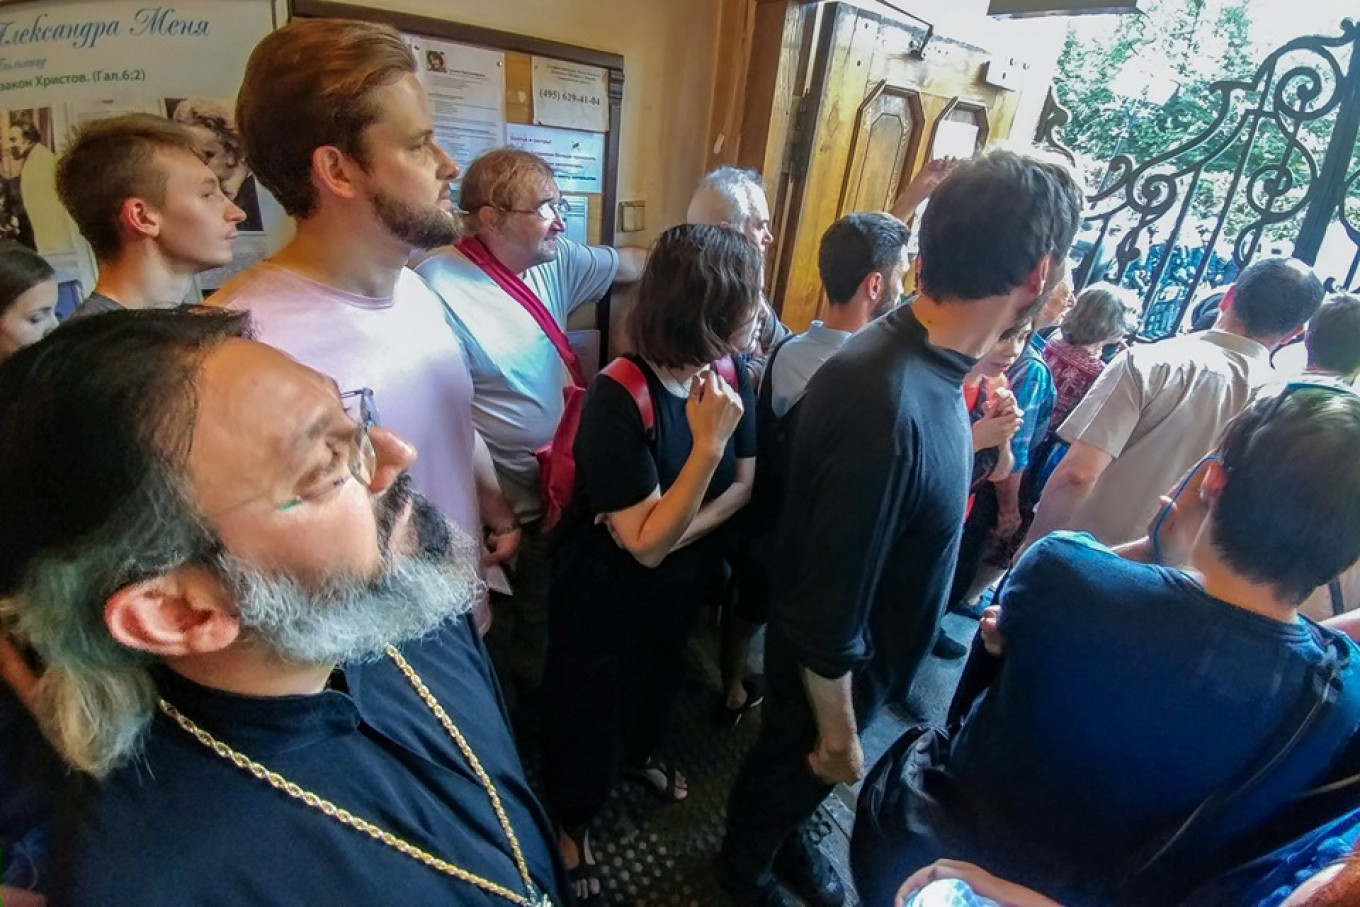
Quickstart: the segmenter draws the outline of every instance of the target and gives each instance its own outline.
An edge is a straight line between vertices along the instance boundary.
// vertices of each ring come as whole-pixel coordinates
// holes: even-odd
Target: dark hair
[[[1236,572],[1256,582],[1267,583],[1296,604],[1360,559],[1360,440],[1360,397],[1345,389],[1304,387],[1286,388],[1284,398],[1270,397],[1256,401],[1226,426],[1217,447],[1228,478],[1212,508],[1210,518],[1214,544],[1226,563]]]
[[[999,336],[997,342],[1010,341],[1023,334],[1027,337],[1032,331],[1034,322],[1032,316],[1028,316],[1006,328]]]
[[[249,58],[237,100],[236,119],[250,167],[291,217],[304,218],[313,213],[317,199],[311,177],[312,155],[317,148],[330,144],[366,166],[367,160],[361,140],[363,132],[381,116],[372,96],[375,91],[418,71],[414,55],[396,31],[389,26],[344,19],[297,19],[262,39]]]
[[[1132,292],[1108,283],[1097,283],[1089,286],[1080,293],[1072,309],[1061,322],[1060,330],[1062,338],[1066,343],[1076,346],[1083,346],[1096,343],[1106,343],[1133,330],[1137,324],[1131,324],[1133,311],[1138,299]]]
[[[99,260],[104,261],[116,257],[122,247],[121,208],[128,198],[142,198],[156,206],[164,203],[168,174],[153,162],[156,152],[183,151],[202,160],[202,149],[197,137],[185,126],[151,114],[129,114],[90,122],[77,131],[56,165],[55,185],[62,203]]]
[[[39,284],[55,278],[55,272],[51,265],[38,253],[14,240],[0,240],[0,313],[4,312],[22,295]]]
[[[34,123],[28,120],[22,120],[11,124],[11,128],[19,128],[22,136],[31,144],[38,144],[42,141],[42,136],[40,131]]]
[[[924,293],[940,300],[969,301],[1007,293],[1022,284],[1042,258],[1052,256],[1058,265],[1073,241],[1081,213],[1081,190],[1071,170],[1061,159],[994,148],[958,165],[939,185],[923,215],[920,230],[920,282]]]
[[[241,138],[235,126],[233,111],[214,101],[195,98],[184,98],[177,103],[170,117],[173,121],[189,127],[198,126],[211,131],[223,148],[223,152],[231,158],[234,164],[240,162],[244,156]]]
[[[174,484],[187,455],[194,424],[193,379],[203,358],[227,338],[246,335],[249,315],[217,309],[120,311],[71,321],[36,344],[21,349],[0,365],[0,511],[8,515],[0,524],[0,596],[9,596],[34,575],[35,562],[52,557],[67,563],[99,561],[101,550],[95,539],[116,539],[124,550],[101,571],[80,571],[91,597],[105,596],[156,561],[184,557],[184,550],[162,541],[165,513],[141,514],[138,509],[148,497],[167,498],[164,488],[152,495],[152,486]]]
[[[759,249],[742,234],[731,228],[684,223],[666,230],[653,246],[638,290],[638,299],[631,315],[629,334],[637,353],[657,365],[670,368],[706,364],[736,352],[730,338],[755,311],[759,301],[762,269]]]
[[[1304,342],[1306,347],[1309,367],[1322,369],[1352,378],[1360,371],[1360,296],[1347,293],[1339,293],[1327,298],[1310,321]]]
[[[835,222],[824,232],[819,245],[818,263],[819,273],[830,303],[836,305],[849,303],[864,280],[871,273],[887,274],[893,267],[901,265],[903,250],[909,237],[909,231],[902,222],[885,213],[852,213]]]
[[[1318,309],[1324,296],[1324,286],[1308,265],[1296,258],[1260,258],[1244,269],[1234,283],[1230,312],[1249,337],[1271,338],[1288,334],[1306,323]]]

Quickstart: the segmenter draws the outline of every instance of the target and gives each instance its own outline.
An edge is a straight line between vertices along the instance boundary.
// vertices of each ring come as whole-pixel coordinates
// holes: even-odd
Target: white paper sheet
[[[581,244],[588,244],[589,200],[588,196],[570,195],[564,195],[562,199],[566,207],[562,215],[566,225],[565,235],[568,239]]]
[[[485,150],[505,144],[504,102],[505,98],[504,53],[421,37],[408,36],[407,40],[416,56],[420,69],[420,76],[429,97],[436,140],[461,168],[465,167]]]
[[[607,73],[604,69],[550,58],[534,57],[532,66],[535,122],[542,125],[607,133],[609,127],[609,111]]]

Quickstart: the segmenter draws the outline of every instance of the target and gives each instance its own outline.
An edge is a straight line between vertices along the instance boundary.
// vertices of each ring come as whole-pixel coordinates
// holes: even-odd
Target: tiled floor
[[[593,845],[605,878],[605,896],[595,902],[605,907],[723,907],[729,903],[714,880],[712,864],[722,837],[727,794],[745,753],[756,737],[757,723],[755,713],[734,729],[718,728],[708,718],[718,684],[712,634],[701,631],[692,642],[690,679],[682,696],[667,755],[688,776],[690,795],[684,803],[664,805],[637,783],[620,782],[592,832]],[[849,889],[848,844],[853,818],[854,791],[840,786],[818,814],[817,827],[824,836],[823,847],[840,869]],[[918,679],[914,699],[919,699],[931,720],[942,720],[963,662],[930,658]],[[908,724],[902,718],[888,712],[864,732],[866,759],[871,764]],[[953,615],[946,617],[946,628],[955,639],[967,643],[977,623]]]

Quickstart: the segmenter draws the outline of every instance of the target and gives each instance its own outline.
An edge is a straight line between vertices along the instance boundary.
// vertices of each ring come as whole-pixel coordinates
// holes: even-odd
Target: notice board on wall
[[[256,43],[276,27],[274,0],[183,0],[159,5],[151,0],[29,0],[0,7],[0,237],[14,239],[37,250],[55,267],[63,292],[58,314],[64,314],[95,285],[95,260],[56,196],[55,164],[73,129],[93,119],[133,112],[157,114],[179,121],[202,135],[212,165],[227,192],[248,215],[238,229],[233,265],[199,275],[200,289],[213,289],[233,273],[270,253],[288,229],[284,213],[247,169],[234,125],[234,101],[245,62]]]
[[[513,144],[542,156],[553,168],[566,205],[567,236],[579,242],[612,245],[614,241],[624,57],[620,55],[444,20],[324,0],[290,0],[292,17],[338,17],[386,23],[400,31],[414,50],[422,81],[429,96],[437,140],[462,168],[487,148]]]

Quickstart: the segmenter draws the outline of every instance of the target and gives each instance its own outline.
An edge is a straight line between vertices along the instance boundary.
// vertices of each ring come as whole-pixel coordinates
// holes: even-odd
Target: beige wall
[[[720,0],[390,0],[357,0],[364,5],[454,21],[622,54],[626,58],[618,199],[646,201],[646,231],[616,235],[618,244],[646,244],[667,226],[683,220],[691,191],[702,174],[708,118],[714,75]]]

